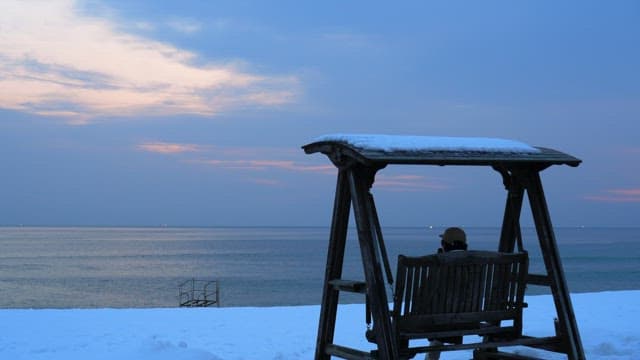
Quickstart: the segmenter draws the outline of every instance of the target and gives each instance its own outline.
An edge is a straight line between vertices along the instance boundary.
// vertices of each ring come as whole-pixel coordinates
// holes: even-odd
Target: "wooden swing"
[[[522,311],[525,306],[524,299],[524,291],[528,265],[528,257],[526,253],[511,254],[485,251],[465,251],[417,257],[399,256],[394,306],[391,317],[397,339],[400,358],[410,358],[420,352],[488,348],[526,343],[520,338],[522,334]],[[409,347],[409,341],[415,339],[450,339],[442,343],[453,343],[433,346]],[[462,344],[462,336],[479,335],[484,337],[485,341]]]
[[[578,166],[581,161],[575,157],[550,149],[535,147],[509,140],[480,138],[453,138],[379,135],[326,135],[302,147],[307,154],[320,152],[326,155],[339,170],[335,198],[315,356],[316,360],[329,359],[333,356],[348,359],[409,359],[421,352],[474,349],[474,359],[532,359],[525,356],[501,351],[501,347],[520,345],[566,354],[569,360],[581,360],[585,358],[540,179],[539,172],[553,165]],[[390,284],[392,276],[371,188],[377,171],[391,164],[489,166],[501,174],[507,193],[506,205],[497,252],[472,251],[431,255],[419,257],[399,256],[392,311],[389,307],[383,277],[383,267]],[[377,344],[377,349],[369,352],[350,348],[333,343],[338,301],[340,291],[365,293],[367,298],[367,315],[373,317],[374,326],[368,333],[369,340]],[[556,309],[556,334],[544,337],[522,335],[522,314],[526,284],[547,286],[551,289]],[[528,254],[523,250],[519,221],[525,191],[528,195],[547,274],[528,274]],[[341,279],[348,222],[351,206],[356,222],[365,278],[364,282]],[[444,338],[460,338],[467,335],[480,335],[483,341],[471,343],[458,341],[436,346],[411,346],[410,341],[417,339]]]

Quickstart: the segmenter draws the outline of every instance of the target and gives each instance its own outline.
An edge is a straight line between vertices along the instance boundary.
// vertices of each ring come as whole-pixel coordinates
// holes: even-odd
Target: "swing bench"
[[[328,360],[332,357],[357,360],[405,360],[424,352],[472,349],[474,360],[516,359],[535,359],[529,356],[501,351],[501,347],[518,345],[565,354],[569,360],[585,360],[584,353],[545,198],[539,173],[552,165],[578,166],[582,160],[556,150],[532,146],[511,140],[482,138],[454,138],[411,136],[334,134],[321,137],[302,147],[307,154],[324,153],[338,169],[338,173],[317,338],[315,360]],[[393,279],[374,200],[370,190],[374,183],[376,173],[389,165],[486,166],[498,172],[507,191],[507,199],[497,251],[462,251],[416,257],[400,255],[398,259],[393,308],[389,309],[383,271],[390,286]],[[373,327],[366,332],[366,338],[377,345],[377,349],[364,351],[333,343],[339,298],[341,291],[366,294],[367,328],[373,317]],[[555,334],[548,336],[530,336],[523,334],[523,316],[525,289],[528,284],[550,287],[555,307]],[[523,245],[519,221],[525,193],[528,197],[546,272],[541,274],[528,274],[529,259]],[[351,207],[356,223],[365,281],[354,281],[341,278]],[[419,345],[419,339],[438,339],[442,345]],[[468,335],[479,335],[482,340],[478,342],[463,342]]]
[[[522,334],[522,310],[527,306],[524,299],[528,266],[528,256],[526,252],[516,253],[505,253],[486,251],[460,251],[417,257],[398,256],[398,262],[393,309],[391,313],[392,323],[395,328],[400,358],[412,358],[415,354],[420,352],[486,348],[509,345],[519,345],[517,340]],[[415,339],[439,339],[443,345],[410,347],[408,342]],[[471,343],[462,343],[462,336],[479,335],[483,337],[483,341]]]

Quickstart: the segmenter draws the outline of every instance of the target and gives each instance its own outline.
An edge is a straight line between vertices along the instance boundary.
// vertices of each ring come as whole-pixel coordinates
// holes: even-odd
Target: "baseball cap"
[[[458,227],[448,227],[441,236],[443,243],[452,244],[457,243],[461,243],[466,244],[466,236],[465,231]]]

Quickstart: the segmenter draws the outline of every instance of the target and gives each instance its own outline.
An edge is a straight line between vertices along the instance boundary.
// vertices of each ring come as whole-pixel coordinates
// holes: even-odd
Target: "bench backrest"
[[[528,270],[528,257],[526,253],[504,253],[485,251],[455,251],[446,253],[417,257],[399,256],[393,316],[398,331],[407,338],[427,337],[429,333],[460,330],[459,334],[486,334],[489,328],[493,327],[497,331],[520,335],[522,331],[522,309],[524,305],[524,294],[526,278]],[[499,323],[504,320],[514,320],[510,325],[500,328]]]

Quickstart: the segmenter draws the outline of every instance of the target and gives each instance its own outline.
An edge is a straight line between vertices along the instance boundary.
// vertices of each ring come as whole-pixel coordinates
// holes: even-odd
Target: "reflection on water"
[[[221,283],[221,302],[223,306],[260,306],[314,304],[320,303],[329,228],[312,228],[0,228],[0,307],[161,307],[177,305],[177,284],[188,278],[218,279]],[[640,289],[640,228],[559,228],[556,234],[570,290],[576,292],[628,289]],[[397,254],[421,255],[435,252],[439,245],[440,228],[384,228],[384,234],[393,270]],[[354,230],[349,230],[343,279],[362,279],[361,261]],[[498,228],[467,228],[470,248],[495,250],[500,232]],[[534,229],[523,229],[523,239],[531,257],[531,272],[540,273],[544,271]],[[361,295],[348,294],[340,297],[343,302],[362,302]],[[546,292],[545,288],[531,286],[529,294]]]

